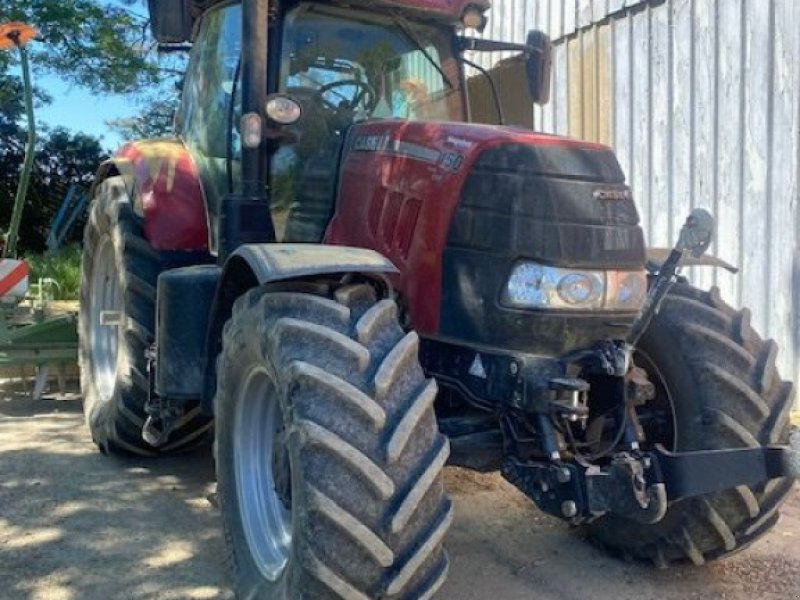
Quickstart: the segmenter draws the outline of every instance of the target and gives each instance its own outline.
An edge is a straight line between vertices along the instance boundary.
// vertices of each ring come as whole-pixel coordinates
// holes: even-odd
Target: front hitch
[[[641,460],[627,454],[623,454],[614,458],[608,468],[604,469],[594,466],[589,467],[586,472],[588,512],[595,516],[612,513],[626,516],[644,524],[656,523],[665,516],[668,505],[668,499],[665,484],[652,476],[659,471],[648,456]]]
[[[663,519],[670,502],[720,492],[742,486],[758,486],[774,479],[800,477],[800,432],[794,432],[789,445],[675,453],[658,446],[649,453],[617,453],[603,466],[574,462],[525,462],[509,457],[503,467],[503,476],[534,500],[538,507],[545,512],[577,524],[591,521],[603,515],[618,515],[647,525]]]
[[[796,478],[800,476],[800,436],[796,433],[791,437],[790,446],[772,446],[678,453],[672,453],[658,445],[652,454],[661,471],[663,479],[667,485],[667,494],[670,501],[722,491],[742,485],[753,486],[763,484],[770,480],[785,477]]]

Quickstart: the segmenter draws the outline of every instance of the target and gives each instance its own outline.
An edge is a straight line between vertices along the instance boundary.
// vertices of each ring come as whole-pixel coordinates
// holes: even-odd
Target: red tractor
[[[516,51],[524,56],[528,81],[519,90],[542,102],[548,87],[549,41],[534,31],[524,45],[469,38],[463,32],[484,25],[487,0],[202,0],[150,0],[153,31],[165,49],[192,48],[174,138],[130,143],[99,169],[84,246],[80,328],[85,414],[94,439],[104,453],[148,456],[187,449],[213,438],[220,502],[236,592],[242,598],[430,598],[444,582],[449,565],[442,544],[454,514],[440,477],[445,464],[501,473],[546,512],[581,527],[611,550],[664,565],[685,559],[697,564],[737,551],[770,530],[798,472],[789,442],[792,387],[775,369],[776,346],[751,330],[748,311],[733,311],[715,291],[699,291],[678,275],[681,265],[716,262],[704,257],[714,222],[703,210],[691,214],[673,251],[648,254],[634,201],[609,147],[507,127],[470,124],[464,52]]]

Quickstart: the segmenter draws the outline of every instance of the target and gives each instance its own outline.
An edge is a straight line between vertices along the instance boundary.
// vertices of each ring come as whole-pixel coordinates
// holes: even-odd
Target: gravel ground
[[[156,461],[123,461],[101,456],[88,438],[77,399],[33,401],[6,393],[0,401],[0,599],[72,600],[230,598],[218,513],[207,499],[214,486],[210,458],[206,452]],[[447,469],[446,480],[457,507],[455,522],[447,542],[452,562],[450,580],[437,598],[448,600],[584,599],[644,600],[650,598],[800,600],[800,497],[796,492],[784,508],[781,522],[768,538],[732,558],[705,568],[683,567],[664,572],[607,557],[559,521],[540,514],[527,499],[496,476],[476,475],[459,469]]]

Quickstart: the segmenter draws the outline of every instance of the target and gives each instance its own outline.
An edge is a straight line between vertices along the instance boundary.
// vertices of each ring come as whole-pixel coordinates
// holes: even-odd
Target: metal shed
[[[713,269],[697,269],[689,275],[699,286],[719,285],[724,298],[735,305],[752,308],[752,325],[781,346],[780,365],[784,376],[800,381],[800,209],[800,36],[800,3],[795,0],[495,0],[484,37],[524,41],[526,32],[533,27],[548,32],[555,45],[553,87],[550,104],[533,110],[537,130],[610,143],[614,146],[636,196],[649,245],[669,246],[691,206],[705,206],[717,216],[719,229],[713,253],[742,268],[739,276]]]

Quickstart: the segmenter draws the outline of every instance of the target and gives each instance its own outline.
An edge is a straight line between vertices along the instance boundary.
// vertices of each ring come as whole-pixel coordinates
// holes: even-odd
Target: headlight
[[[462,22],[465,28],[469,28],[476,29],[482,32],[488,23],[488,19],[482,9],[473,6],[466,9],[462,17]]]
[[[567,274],[558,282],[557,289],[559,297],[566,303],[573,306],[586,306],[593,305],[602,300],[603,286],[602,280],[593,273],[576,273]]]
[[[611,271],[607,273],[608,282],[607,287],[607,308],[614,310],[625,310],[638,311],[642,306],[647,295],[647,280],[644,272],[629,272]]]
[[[571,310],[602,310],[639,311],[648,292],[645,271],[590,271],[562,269],[524,262],[515,266],[508,281],[503,297],[503,303],[511,307]]]

